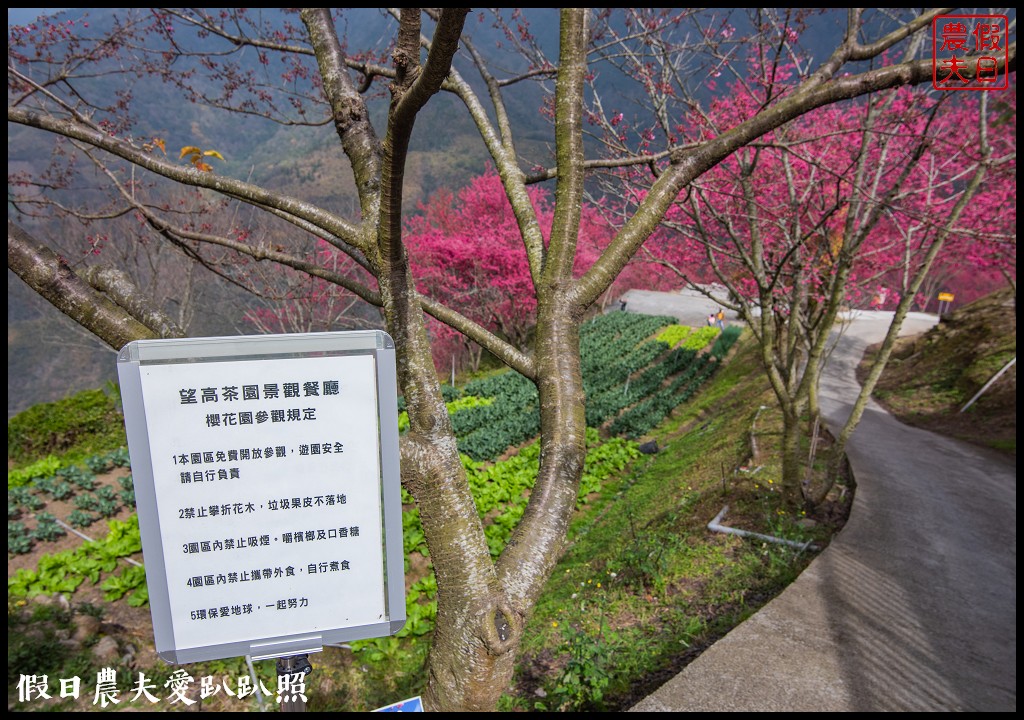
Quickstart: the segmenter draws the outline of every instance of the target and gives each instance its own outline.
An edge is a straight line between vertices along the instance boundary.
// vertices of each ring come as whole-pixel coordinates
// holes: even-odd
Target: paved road
[[[1016,710],[1016,463],[995,453],[903,425],[872,403],[847,448],[858,486],[849,522],[828,547],[783,593],[705,652],[677,676],[630,711],[1012,711]],[[828,425],[836,431],[848,414],[858,387],[852,373],[866,346],[884,336],[889,313],[866,313],[856,318],[842,337],[822,383],[822,406]],[[935,320],[912,315],[906,331],[917,332]],[[661,310],[641,310],[667,315],[680,299],[667,296]],[[640,297],[627,299],[627,310],[641,311]],[[657,302],[645,292],[642,307]]]
[[[709,314],[717,312],[721,307],[712,297],[724,296],[724,289],[715,289],[710,290],[711,297],[696,290],[686,289],[673,293],[639,290],[629,290],[621,297],[626,303],[626,311],[652,315],[668,315],[676,317],[681,323],[693,326],[705,325]],[[738,322],[734,313],[726,310],[726,321]],[[610,309],[618,309],[617,305]]]

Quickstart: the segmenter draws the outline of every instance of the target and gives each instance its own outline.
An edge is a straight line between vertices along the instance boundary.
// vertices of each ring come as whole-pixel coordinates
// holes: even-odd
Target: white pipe
[[[962,413],[966,410],[997,380],[1016,362],[1016,356],[1011,360],[988,381],[978,392],[959,412]]]
[[[64,522],[59,518],[55,518],[56,523],[65,529],[91,543],[97,543],[97,541],[80,532]],[[143,567],[143,565],[129,557],[121,557],[120,559],[128,563],[139,567]]]
[[[730,507],[727,504],[716,517],[707,525],[708,529],[717,532],[737,535],[742,537],[758,539],[780,544],[784,544],[804,550],[808,549],[819,550],[818,546],[814,545],[812,541],[800,542],[752,532],[721,525],[720,522]]]
[[[751,451],[751,462],[756,461],[758,454],[756,440],[756,424],[758,417],[762,411],[766,410],[768,406],[761,405],[755,414],[751,424],[751,435],[750,439]]]

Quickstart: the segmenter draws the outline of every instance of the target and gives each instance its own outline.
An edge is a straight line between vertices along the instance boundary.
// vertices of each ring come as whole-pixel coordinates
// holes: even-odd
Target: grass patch
[[[612,476],[582,491],[586,498],[570,527],[566,552],[532,614],[519,659],[515,686],[501,701],[504,710],[623,710],[646,695],[785,587],[813,556],[790,548],[707,531],[706,525],[728,503],[731,507],[729,522],[743,522],[753,530],[795,537],[808,535],[809,530],[778,514],[780,496],[765,479],[769,473],[749,474],[751,425],[761,406],[774,403],[749,336],[735,345],[730,357],[689,402],[679,406],[646,436],[659,446],[659,453],[621,462]],[[408,552],[409,577],[424,577],[410,589],[409,623],[401,635],[359,642],[346,649],[328,648],[314,658],[315,671],[308,682],[309,710],[367,710],[422,692],[426,681],[423,671],[432,626],[436,587],[430,587],[429,559],[420,552]],[[241,674],[234,661],[188,666],[191,677]],[[141,670],[161,688],[170,676],[166,665],[135,662],[132,678]],[[774,446],[775,421],[768,412],[756,422],[763,448]],[[106,434],[123,444],[123,424],[118,415]],[[21,614],[15,635],[25,638],[29,624]],[[55,668],[53,676],[69,678],[72,665]],[[8,667],[34,673],[23,658],[12,664]],[[810,531],[827,539],[835,524]],[[214,701],[202,709],[240,709],[240,705],[222,707]],[[95,676],[85,671],[82,683]],[[70,663],[75,653],[63,652]]]
[[[30,464],[48,455],[59,455],[64,466],[82,462],[87,457],[113,451],[127,444],[123,420],[117,405],[116,393],[96,389],[81,392],[59,401],[35,405],[10,419],[8,425],[8,456],[15,464],[15,468]]]
[[[897,418],[908,424],[1016,456],[1016,366],[1009,368],[964,412],[959,411],[1016,355],[1016,320],[1014,292],[1005,288],[962,308],[925,333],[900,339],[875,390],[875,397]],[[877,346],[869,349],[858,371],[862,380],[877,352]]]
[[[239,678],[250,678],[244,659],[238,658],[177,666],[161,663],[139,668],[134,661],[136,647],[131,641],[108,634],[113,628],[103,606],[69,602],[58,597],[46,596],[31,602],[20,600],[8,603],[8,708],[17,711],[75,712],[109,710],[161,711],[190,709],[241,711],[258,709],[254,694],[243,700],[221,691],[198,703],[200,683],[237,688]],[[275,709],[276,671],[273,660],[255,663],[258,682],[273,694],[265,700],[268,709]],[[169,706],[169,684],[175,672],[187,674],[191,687],[185,695],[196,702],[187,708],[181,699]],[[97,702],[96,690],[100,670],[114,673],[117,702]],[[62,680],[80,679],[79,697],[62,697]],[[135,696],[141,674],[157,703]],[[50,697],[40,696],[40,689]]]
[[[1015,455],[1016,443],[1016,439],[1008,439],[1006,440],[994,440],[989,442],[990,447],[1001,451],[1008,452]]]
[[[760,532],[825,543],[845,518],[833,517],[826,523],[785,516],[772,470],[749,476],[742,471],[750,459],[749,430],[760,405],[774,406],[749,337],[703,390],[652,432],[662,450],[635,462],[628,473],[606,486],[572,522],[567,550],[532,615],[524,641],[515,688],[503,699],[503,709],[561,711],[625,710],[659,686],[708,646],[786,587],[813,558],[813,552],[708,531],[707,524],[727,504],[734,509],[728,518]],[[777,463],[776,444],[762,436],[762,460]],[[756,426],[769,437],[775,430],[773,418],[762,415]]]

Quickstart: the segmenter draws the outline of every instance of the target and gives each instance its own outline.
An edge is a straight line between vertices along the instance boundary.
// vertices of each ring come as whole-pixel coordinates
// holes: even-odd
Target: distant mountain
[[[116,354],[59,312],[29,288],[12,271],[8,272],[8,419],[37,403],[58,400],[82,390],[102,387],[105,382],[116,380]]]
[[[306,128],[283,127],[254,117],[235,116],[230,122],[183,98],[174,86],[149,78],[130,82],[138,136],[165,139],[169,153],[189,144],[218,150],[226,159],[216,170],[228,176],[247,178],[343,214],[354,214],[357,205],[349,168],[332,125]],[[9,273],[8,292],[9,334],[9,412],[86,387],[111,376],[113,363],[102,350],[97,356],[71,349],[72,342],[52,344],[46,338],[71,337],[64,318],[50,306],[24,294],[29,291]],[[463,106],[451,95],[434,97],[417,120],[405,175],[407,212],[440,188],[459,189],[487,166],[487,153]],[[553,132],[541,110],[545,92],[531,83],[519,83],[507,99],[523,166],[549,165],[553,151]],[[338,26],[349,47],[387,50],[389,19],[378,9],[349,8]],[[508,39],[481,14],[471,13],[466,23],[477,48],[501,67],[501,78],[525,70],[525,62],[511,51]],[[8,169],[46,164],[53,138],[37,130],[8,124]],[[553,59],[557,58],[558,10],[551,7],[523,11],[537,42]],[[639,98],[635,79],[606,67],[600,79],[607,84],[606,107],[630,109]],[[89,17],[89,34],[98,35],[113,24],[115,17],[133,8],[67,9],[65,18]],[[814,44],[818,62],[824,57],[837,32],[834,18],[813,15],[814,30],[804,35]],[[98,77],[90,89],[98,97],[112,97],[126,86],[123,80]],[[30,24],[40,12],[60,10],[8,8],[9,24]],[[483,97],[486,93],[478,74],[462,56],[455,65]],[[182,32],[175,37],[182,47],[198,49],[213,41]],[[383,92],[371,112],[380,121],[386,112],[387,92]],[[196,61],[185,58],[176,67],[185,74]],[[263,18],[271,18],[283,11],[263,8]],[[243,56],[257,68],[256,52]],[[723,11],[714,11],[719,22]],[[746,21],[736,17],[737,27]]]

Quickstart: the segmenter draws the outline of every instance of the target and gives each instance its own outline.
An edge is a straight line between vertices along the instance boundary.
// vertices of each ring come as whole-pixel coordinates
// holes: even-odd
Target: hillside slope
[[[1016,356],[1016,313],[1014,292],[1007,287],[955,311],[927,333],[901,339],[894,350],[893,356],[875,391],[875,398],[894,415],[907,424],[1015,455],[1016,449],[1016,365],[1012,366],[965,411],[960,411],[991,378]],[[861,367],[862,374],[877,348],[870,348]]]

